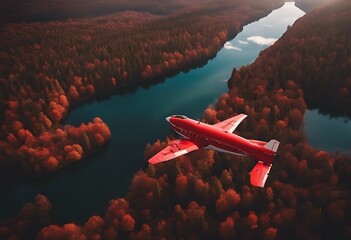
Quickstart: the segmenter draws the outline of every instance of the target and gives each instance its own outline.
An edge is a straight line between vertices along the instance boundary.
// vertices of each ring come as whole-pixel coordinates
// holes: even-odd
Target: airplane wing
[[[269,165],[262,163],[264,162],[259,161],[250,172],[250,181],[251,185],[258,187],[264,187],[266,181],[270,171],[272,165],[271,164]]]
[[[193,142],[187,139],[179,139],[181,140],[176,140],[172,141],[170,145],[165,148],[148,160],[149,164],[155,164],[171,160],[172,159],[188,153],[195,150],[199,149],[199,147]]]
[[[214,124],[214,126],[215,126],[222,129],[224,131],[230,132],[232,133],[241,122],[243,120],[248,116],[244,114],[240,114],[238,115],[233,117],[218,123]]]

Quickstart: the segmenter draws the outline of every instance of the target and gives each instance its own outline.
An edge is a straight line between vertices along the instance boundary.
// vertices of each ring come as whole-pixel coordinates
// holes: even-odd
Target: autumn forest
[[[275,44],[263,51],[252,64],[234,69],[228,82],[228,91],[219,96],[216,104],[205,109],[201,121],[213,124],[240,113],[249,115],[237,130],[241,136],[250,139],[280,139],[279,159],[275,161],[265,188],[257,188],[250,185],[249,174],[256,160],[205,150],[201,150],[160,165],[147,165],[131,177],[129,189],[124,198],[112,199],[107,203],[103,214],[92,216],[84,222],[69,222],[58,225],[51,213],[54,206],[47,197],[40,193],[10,218],[0,219],[0,239],[267,239],[351,239],[351,154],[331,153],[313,148],[308,142],[303,129],[305,112],[311,102],[318,108],[351,117],[351,90],[351,2],[342,0],[320,7],[316,1],[300,0],[296,3],[306,7],[307,14],[296,21]],[[0,196],[22,182],[43,178],[96,154],[109,142],[112,132],[102,118],[98,117],[78,126],[66,125],[64,121],[73,109],[89,101],[108,97],[127,87],[151,86],[183,71],[202,66],[215,56],[225,43],[239,33],[246,24],[263,17],[284,4],[284,0],[246,0],[194,1],[173,0],[167,3],[157,0],[140,1],[108,0],[47,1],[43,4],[33,0],[23,2],[6,0],[0,14]],[[166,146],[170,138],[166,137],[153,143],[147,143],[144,152],[145,161]]]

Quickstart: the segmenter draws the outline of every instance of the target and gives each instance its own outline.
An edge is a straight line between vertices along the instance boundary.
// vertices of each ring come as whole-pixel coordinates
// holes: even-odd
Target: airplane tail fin
[[[271,160],[270,158],[268,162],[258,161],[250,173],[250,181],[251,185],[259,187],[264,187],[265,184],[269,174],[272,164],[273,158],[276,159],[280,156],[276,155],[273,155]],[[270,150],[276,153],[278,149],[279,145],[279,141],[273,139],[268,142],[264,145],[265,148]]]
[[[267,143],[264,145],[264,147],[274,152],[277,152],[277,150],[279,146],[280,142],[279,144],[279,141],[273,139],[271,140]]]
[[[250,181],[251,185],[258,187],[264,187],[266,181],[268,177],[272,164],[270,164],[268,165],[260,161],[258,161],[250,173]]]

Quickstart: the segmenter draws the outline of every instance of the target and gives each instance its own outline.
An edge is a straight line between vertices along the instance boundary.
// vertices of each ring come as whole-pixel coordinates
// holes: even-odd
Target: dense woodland
[[[306,12],[308,12],[314,9],[319,8],[323,6],[334,2],[335,2],[340,0],[294,0],[296,6],[302,10]]]
[[[313,101],[318,108],[328,107],[335,110],[344,115],[351,115],[350,107],[351,101],[351,27],[348,21],[351,17],[349,2],[343,0],[338,3],[322,9],[317,9],[313,11],[305,17],[297,21],[293,28],[286,32],[277,44],[273,47],[262,53],[255,63],[255,69],[259,69],[255,72],[259,77],[259,70],[263,68],[268,68],[269,72],[265,77],[266,84],[268,89],[273,89],[283,85],[287,80],[293,80],[303,89],[306,102]]]
[[[127,11],[148,12],[157,15],[168,15],[191,11],[195,9],[201,10],[204,5],[213,7],[217,7],[219,5],[224,5],[243,4],[254,5],[258,7],[274,4],[283,1],[278,0],[264,1],[250,0],[251,1],[243,0],[190,0],[169,0],[165,1],[161,0],[48,0],[44,1],[32,0],[3,0],[0,10],[0,23],[19,22],[41,22],[46,21],[61,20],[69,18],[83,18],[101,16],[113,13]]]
[[[265,0],[258,4],[236,1],[223,1],[222,5],[203,4],[180,13],[163,16],[159,16],[146,13],[128,11],[94,18],[70,19],[59,21],[28,23],[16,23],[6,24],[0,33],[0,122],[1,126],[0,139],[0,191],[17,179],[45,174],[55,171],[88,155],[109,140],[111,134],[107,125],[98,117],[90,123],[84,123],[80,126],[63,126],[62,124],[70,109],[90,99],[109,96],[122,86],[158,79],[206,61],[218,51],[226,40],[238,33],[244,24],[261,17],[282,4],[281,0],[273,1]]]
[[[314,11],[302,18],[279,40],[270,48],[264,51],[253,64],[234,71],[228,84],[230,88],[229,92],[221,96],[215,106],[205,110],[203,121],[214,123],[238,113],[246,113],[248,117],[237,130],[244,137],[265,140],[273,138],[279,139],[281,143],[278,153],[281,157],[273,163],[273,167],[265,188],[257,188],[250,186],[248,173],[254,165],[256,161],[211,151],[200,150],[166,163],[149,167],[135,174],[126,198],[110,200],[104,215],[90,217],[85,224],[69,223],[62,226],[52,225],[42,228],[37,237],[39,239],[267,239],[351,239],[351,157],[337,153],[333,154],[313,149],[307,142],[303,130],[303,115],[307,107],[305,97],[311,97],[322,106],[326,96],[333,96],[328,103],[334,107],[339,106],[346,112],[350,102],[349,83],[351,75],[350,36],[351,2],[342,4],[338,4]],[[23,238],[28,230],[38,229],[47,224],[51,205],[44,196],[38,195],[33,202],[26,205],[18,215],[1,223],[0,236]],[[166,142],[158,141],[145,149],[145,160],[167,145]],[[31,223],[36,220],[35,226]]]
[[[207,4],[211,3],[211,0],[193,0],[189,1],[183,0],[170,0],[166,1],[154,0],[77,0],[48,0],[44,1],[32,0],[2,0],[2,7],[0,10],[0,15],[4,22],[16,22],[25,21],[27,22],[61,20],[69,18],[79,18],[94,17],[122,11],[133,11],[148,12],[159,15],[166,15],[183,11],[189,8],[196,8],[200,6],[200,4]],[[230,2],[229,0],[219,0],[218,2],[223,3]]]
[[[193,6],[200,1],[193,0],[195,1],[173,0],[169,1],[149,0],[86,0],[48,0],[44,1],[30,0],[23,1],[19,0],[3,0],[1,11],[0,9],[1,20],[5,22],[19,22],[23,21],[30,22],[39,22],[57,20],[61,20],[69,18],[83,18],[101,16],[108,14],[125,11],[137,11],[148,12],[160,15],[166,15],[184,10],[185,8]]]

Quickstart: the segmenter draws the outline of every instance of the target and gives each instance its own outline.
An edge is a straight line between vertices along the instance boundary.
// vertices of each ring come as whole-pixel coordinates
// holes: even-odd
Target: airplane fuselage
[[[220,128],[187,118],[168,118],[168,120],[174,130],[179,134],[185,138],[189,139],[198,144],[202,146],[206,146],[205,148],[227,153],[244,156],[249,156],[258,159],[269,166],[272,162],[276,153],[262,146],[266,143],[255,140],[248,140],[235,134],[224,131]]]
[[[213,125],[210,125],[193,120],[183,115],[173,115],[166,118],[174,130],[184,138],[182,139],[171,140],[168,145],[153,156],[147,161],[151,164],[159,164],[179,157],[190,152],[195,151],[201,148],[213,149],[217,151],[243,156],[247,156],[257,159],[256,165],[255,165],[250,172],[250,182],[253,186],[264,187],[266,181],[268,177],[272,164],[279,146],[279,142],[273,138],[268,142],[243,138],[233,133],[237,126],[248,116],[244,114],[239,114]]]

